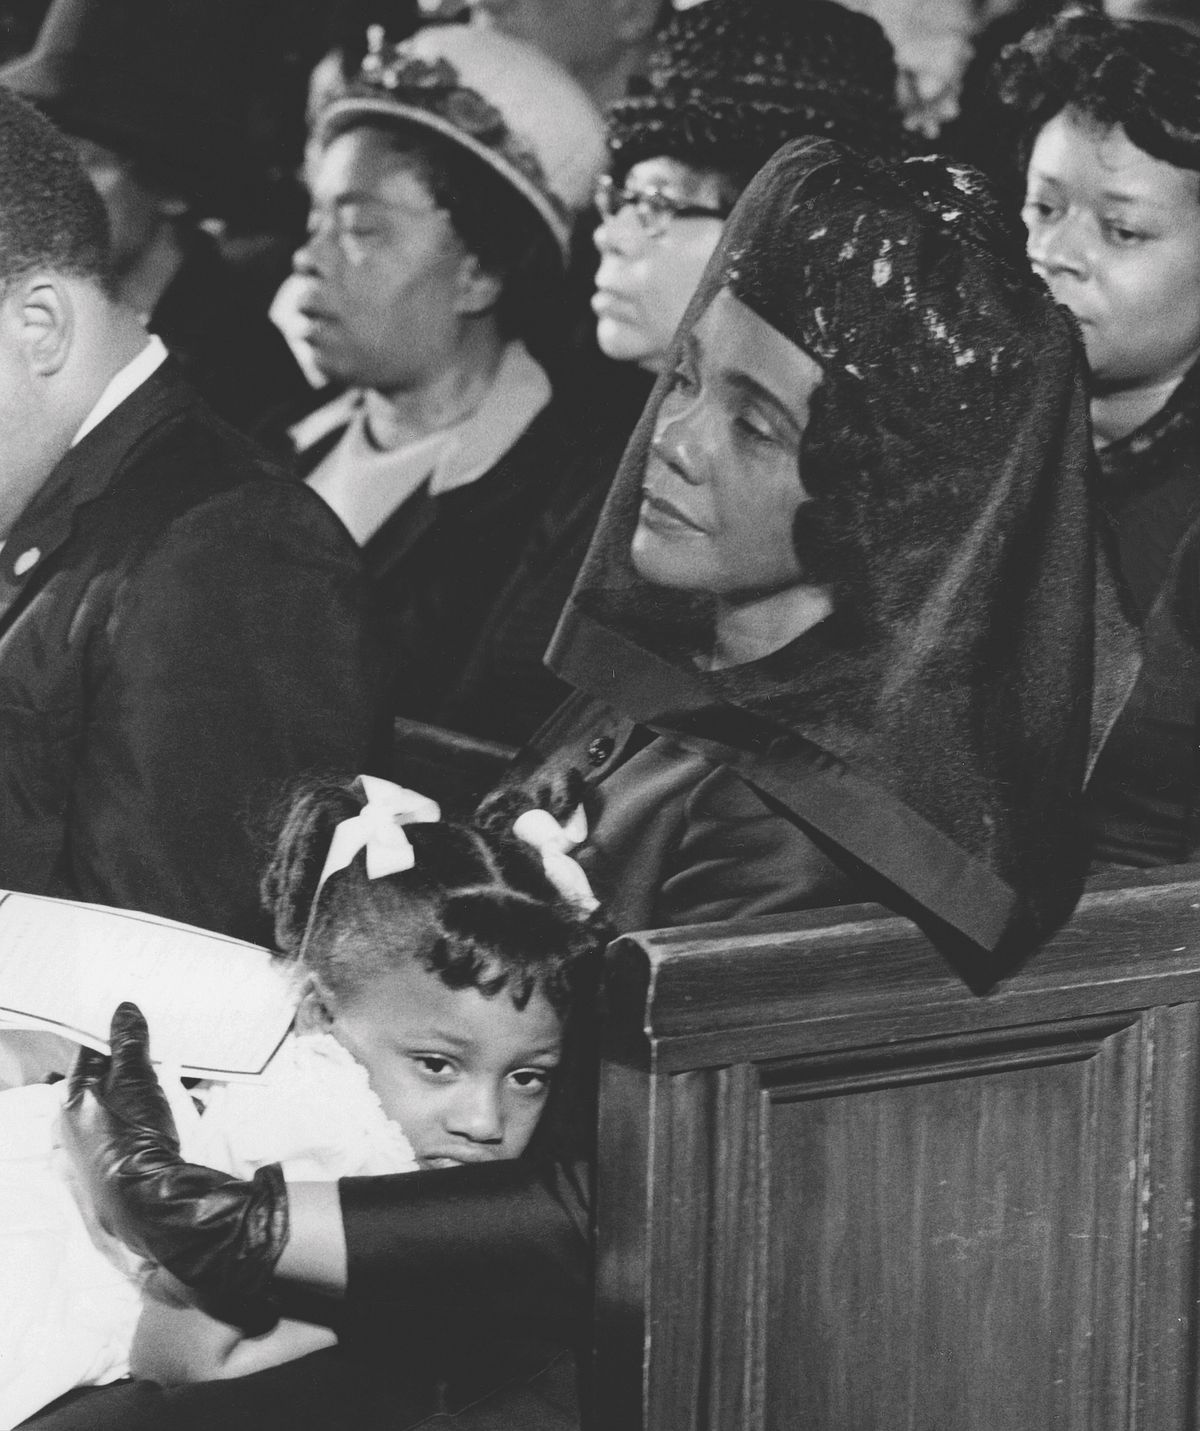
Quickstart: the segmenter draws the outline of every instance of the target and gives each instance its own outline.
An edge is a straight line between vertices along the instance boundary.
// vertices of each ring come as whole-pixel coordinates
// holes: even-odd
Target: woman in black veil
[[[878,897],[923,922],[975,985],[986,985],[1070,910],[1087,859],[1078,830],[1079,798],[1090,756],[1133,676],[1127,632],[1106,600],[1097,605],[1085,405],[1074,333],[1025,264],[1022,243],[972,172],[930,158],[888,168],[821,139],[783,148],[741,198],[630,448],[549,660],[581,693],[547,727],[485,816],[505,820],[536,802],[565,817],[582,801],[592,830],[580,853],[619,930]],[[198,1291],[261,1315],[266,1300],[315,1290],[342,1299],[342,1346],[235,1383],[107,1389],[33,1423],[48,1430],[412,1425],[429,1409],[416,1392],[436,1383],[441,1424],[477,1428],[572,1427],[569,1356],[585,1352],[590,1314],[586,1121],[520,1161],[288,1189],[266,1169],[248,1183],[182,1163],[136,1028],[115,1026],[112,1061],[90,1057],[76,1073],[65,1133],[106,1225]],[[416,1328],[423,1358],[402,1355]]]
[[[972,170],[925,158],[886,168],[815,140],[782,149],[745,197],[682,325],[674,356],[632,441],[596,538],[547,661],[584,694],[539,734],[503,804],[519,805],[531,791],[561,814],[583,793],[593,831],[583,857],[619,929],[656,927],[876,898],[918,919],[975,985],[986,985],[1073,907],[1086,857],[1077,822],[1086,765],[1132,673],[1131,639],[1107,595],[1094,607],[1087,439],[1079,357],[1069,323],[1028,273],[1019,236]],[[1092,702],[1093,644],[1106,651]]]

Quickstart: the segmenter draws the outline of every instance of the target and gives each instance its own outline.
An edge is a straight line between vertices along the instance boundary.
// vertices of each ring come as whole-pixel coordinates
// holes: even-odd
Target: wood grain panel
[[[1200,1183],[1200,884],[1194,871],[1152,871],[1129,887],[1096,881],[1073,921],[1022,971],[983,998],[965,989],[915,928],[873,907],[625,938],[609,951],[597,1182],[597,1352],[588,1406],[594,1431],[1178,1431],[1200,1428],[1200,1273],[1195,1222]]]
[[[1128,1313],[1140,1104],[1140,1027],[1130,1024],[1109,1034],[1083,1059],[1076,1044],[1005,1070],[992,1052],[974,1072],[962,1048],[953,1050],[954,1077],[932,1064],[926,1080],[912,1074],[890,1087],[855,1086],[813,1098],[803,1084],[774,1086],[768,1123],[770,1205],[765,1424],[769,1431],[799,1427],[877,1431],[1027,1431],[1031,1427],[1081,1431],[1093,1424],[1093,1407],[1105,1407],[1102,1425],[1122,1425],[1131,1356]],[[1098,1283],[1104,1287],[1103,1316],[1080,1315],[1095,1302]]]
[[[1196,1212],[1200,1183],[1196,1122],[1200,1116],[1200,1008],[1195,1003],[1154,1010],[1148,1015],[1143,1074],[1142,1155],[1138,1186],[1139,1258],[1136,1273],[1135,1419],[1137,1428],[1193,1428],[1200,1424],[1200,1407],[1197,1402],[1198,1333],[1197,1304],[1200,1288],[1197,1265]]]

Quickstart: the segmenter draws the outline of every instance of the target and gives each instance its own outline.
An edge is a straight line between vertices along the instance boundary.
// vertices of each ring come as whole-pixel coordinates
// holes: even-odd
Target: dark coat
[[[389,702],[394,713],[439,726],[451,725],[494,740],[509,740],[512,722],[494,703],[497,691],[484,683],[465,695],[458,687],[463,669],[523,551],[533,525],[549,505],[565,470],[571,467],[580,439],[580,412],[574,403],[555,397],[489,471],[468,485],[432,497],[424,487],[403,504],[363,547],[376,624],[387,654]],[[345,429],[339,427],[295,459],[301,476],[310,474],[341,439]]]
[[[643,408],[652,383],[649,375],[627,365],[591,363],[575,399],[579,416],[568,425],[569,438],[544,507],[538,514],[506,582],[491,604],[488,616],[442,705],[440,723],[471,735],[519,746],[525,744],[573,690],[545,666],[543,658],[585,556],[624,448]]]
[[[306,769],[363,769],[378,728],[373,651],[365,636],[365,599],[357,551],[321,500],[280,475],[252,444],[214,417],[168,363],[65,456],[9,534],[0,573],[0,886],[144,910],[248,938],[265,935],[255,890],[263,855],[255,825],[282,789]]]
[[[218,415],[244,431],[253,431],[272,413],[303,402],[312,392],[282,335],[269,319],[262,293],[223,256],[209,235],[201,232],[185,235],[185,260],[156,305],[147,326],[165,342],[187,378]]]
[[[1200,859],[1200,685],[1200,363],[1196,363],[1164,407],[1141,428],[1100,452],[1100,504],[1108,520],[1130,609],[1141,628],[1144,660],[1138,680],[1100,755],[1088,792],[1096,861],[1099,865],[1154,866]]]
[[[582,798],[588,816],[589,838],[577,855],[618,932],[777,914],[886,896],[884,884],[802,822],[787,806],[789,770],[775,771],[766,795],[753,783],[756,777],[771,779],[769,757],[752,763],[745,778],[735,767],[748,765],[745,749],[664,729],[650,730],[593,699],[578,693],[560,708],[510,770],[504,785],[491,799],[509,803],[509,790],[530,792],[517,798],[513,809],[527,807],[539,792],[549,791],[552,803],[568,806]],[[631,682],[643,674],[627,664],[624,674]],[[680,709],[687,693],[680,687]]]

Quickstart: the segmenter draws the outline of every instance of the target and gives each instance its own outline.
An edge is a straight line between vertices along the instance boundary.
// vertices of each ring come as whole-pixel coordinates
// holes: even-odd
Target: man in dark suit
[[[270,803],[306,769],[363,769],[378,723],[358,557],[353,543],[317,496],[278,473],[252,445],[211,414],[111,287],[104,211],[68,141],[24,102],[0,93],[0,726],[0,886],[136,908],[248,937],[264,935],[257,908],[258,833]]]

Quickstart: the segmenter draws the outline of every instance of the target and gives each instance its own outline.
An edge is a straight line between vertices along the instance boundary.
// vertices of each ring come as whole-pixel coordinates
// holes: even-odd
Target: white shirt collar
[[[110,380],[73,438],[70,447],[76,445],[151,377],[168,357],[168,352],[160,337],[150,334],[146,345]]]
[[[358,392],[341,395],[294,426],[289,433],[298,452],[304,451],[339,429],[344,429],[335,445],[309,474],[306,482],[335,511],[357,542],[364,545],[402,505],[427,483],[429,494],[435,497],[468,485],[489,473],[552,399],[552,389],[544,371],[519,341],[508,343],[490,389],[475,412],[464,421],[399,448],[379,450],[367,437],[364,409]]]
[[[552,389],[545,372],[519,340],[508,342],[491,387],[478,408],[470,417],[450,430],[447,441],[438,454],[429,485],[430,494],[435,496],[469,484],[488,472],[509,450],[551,400]]]
[[[433,495],[463,486],[483,475],[506,453],[552,399],[552,389],[545,372],[518,339],[507,344],[491,387],[476,412],[462,423],[412,444],[414,449],[438,451],[429,487]],[[362,391],[353,389],[330,401],[291,427],[288,434],[297,452],[302,454],[331,433],[361,418]]]

